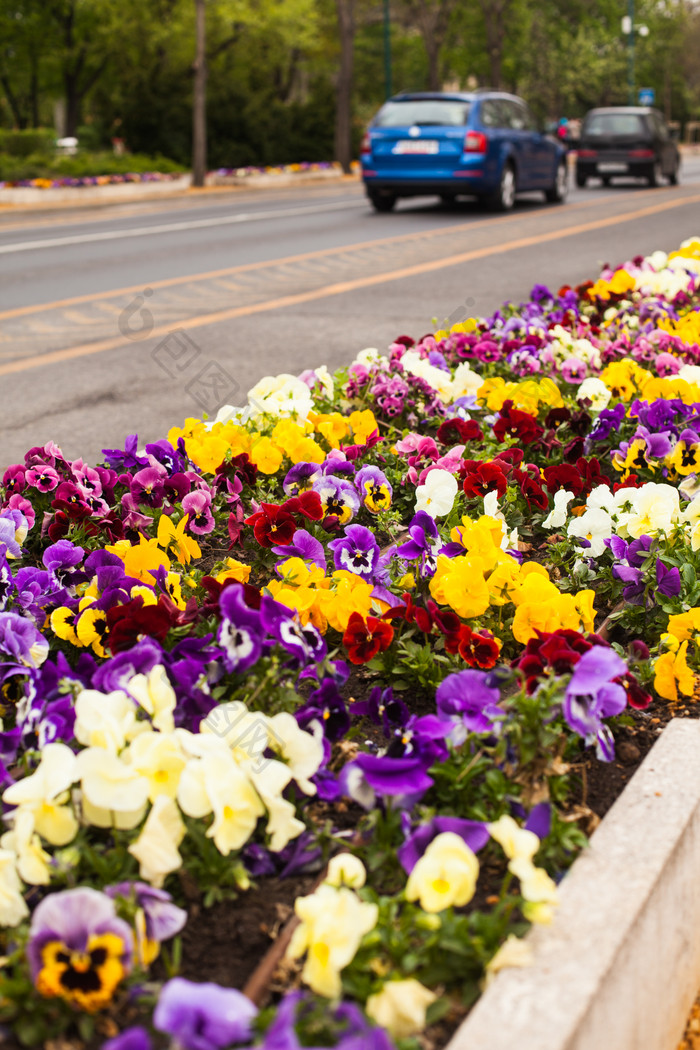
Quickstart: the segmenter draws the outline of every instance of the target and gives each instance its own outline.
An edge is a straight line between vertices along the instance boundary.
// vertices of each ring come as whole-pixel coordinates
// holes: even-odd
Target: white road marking
[[[46,239],[18,242],[0,246],[0,254],[5,254],[73,245],[174,232],[280,218],[292,217],[330,211],[339,211],[354,207],[368,208],[367,201],[360,200],[257,212],[247,212],[213,218],[185,221],[175,223],[83,234]]]

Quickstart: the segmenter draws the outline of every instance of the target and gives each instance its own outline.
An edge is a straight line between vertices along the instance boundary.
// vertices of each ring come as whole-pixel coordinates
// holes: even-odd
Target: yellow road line
[[[347,253],[352,253],[369,248],[387,246],[417,239],[431,239],[454,233],[471,231],[517,221],[523,218],[523,213],[463,223],[434,229],[414,232],[359,242],[353,244],[317,250],[274,259],[244,264],[202,273],[142,283],[100,293],[92,293],[35,305],[14,308],[0,312],[0,321],[90,302],[96,302],[142,292],[144,288],[159,289],[249,272]],[[566,215],[575,210],[601,206],[599,200],[581,202],[567,206]],[[640,192],[658,195],[658,189]]]
[[[440,259],[414,265],[377,275],[337,283],[314,290],[191,318],[176,324],[158,326],[149,333],[148,340],[160,339],[174,330],[190,330],[242,317],[298,305],[380,284],[424,274],[479,259],[550,242],[639,219],[685,205],[700,202],[700,194],[690,197],[668,201],[619,216],[595,220],[591,222],[477,249]],[[0,366],[0,376],[12,374],[85,356],[89,356],[125,346],[125,340],[119,337],[59,350],[13,362]]]

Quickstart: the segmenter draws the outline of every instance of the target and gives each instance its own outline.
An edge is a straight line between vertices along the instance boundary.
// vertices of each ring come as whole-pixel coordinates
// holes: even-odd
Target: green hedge
[[[110,152],[91,152],[79,153],[74,156],[47,155],[37,151],[23,158],[0,150],[0,181],[17,181],[40,178],[76,177],[150,172],[175,173],[187,171],[185,167],[165,157],[136,154],[117,156]]]
[[[0,154],[6,154],[14,158],[28,158],[35,155],[48,156],[53,153],[57,136],[53,129],[44,128],[21,130],[9,130],[0,128]]]

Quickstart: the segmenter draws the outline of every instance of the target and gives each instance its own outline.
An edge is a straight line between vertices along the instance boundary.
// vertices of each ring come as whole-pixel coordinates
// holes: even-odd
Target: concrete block
[[[606,1050],[676,1050],[700,982],[700,720],[673,719],[560,885],[560,904],[552,926],[533,928],[527,936],[535,954],[532,967],[501,971],[449,1043],[447,1050]]]

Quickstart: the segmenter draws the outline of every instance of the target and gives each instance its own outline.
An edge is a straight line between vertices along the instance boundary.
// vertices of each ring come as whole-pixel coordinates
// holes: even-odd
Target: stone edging
[[[552,926],[535,928],[527,935],[535,958],[530,968],[502,970],[453,1037],[446,1050],[604,1050],[676,1050],[700,983],[700,720],[673,719],[594,834],[589,845],[560,885],[560,906]]]

